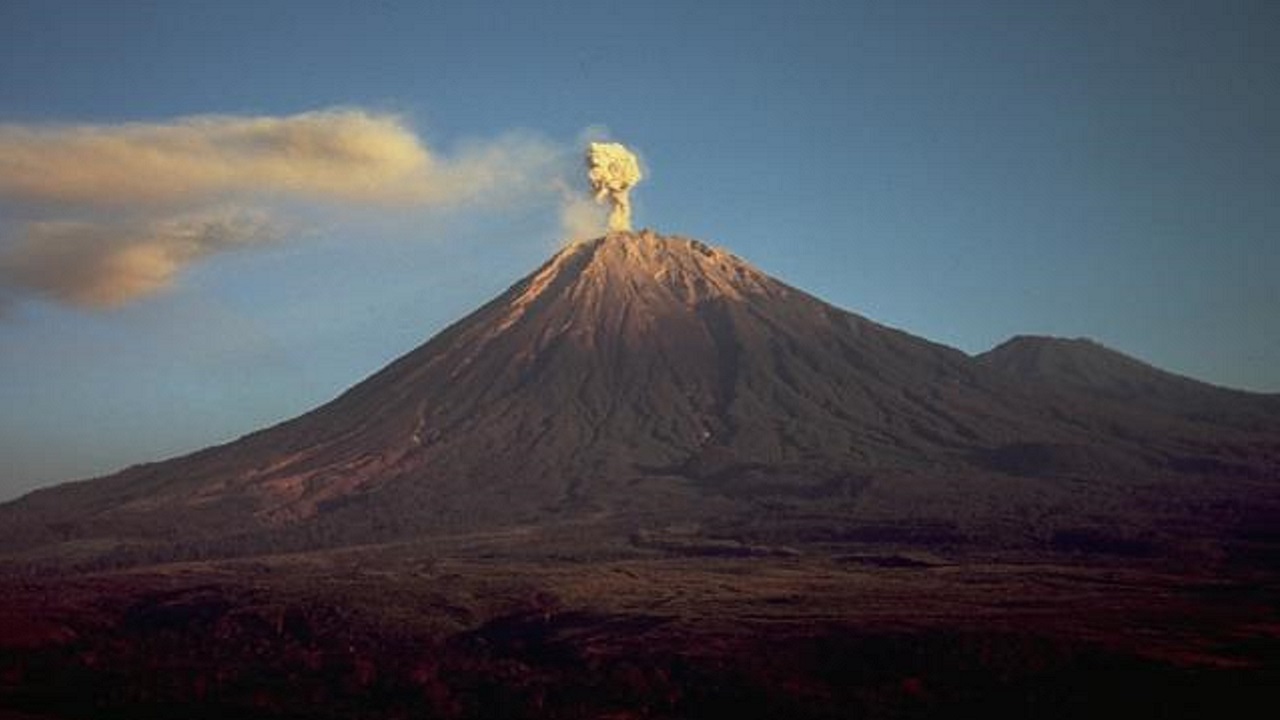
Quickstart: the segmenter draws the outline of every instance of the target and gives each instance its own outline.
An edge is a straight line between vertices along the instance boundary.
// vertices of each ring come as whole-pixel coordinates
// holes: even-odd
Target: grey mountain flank
[[[777,281],[730,253],[690,239],[624,231],[567,247],[504,293],[324,406],[277,426],[180,458],[130,468],[111,476],[44,489],[0,507],[0,548],[12,557],[44,550],[72,558],[126,557],[155,545],[196,556],[250,554],[267,549],[305,549],[503,528],[573,525],[613,538],[685,535],[779,548],[858,537],[1006,548],[1067,547],[1082,536],[1098,547],[1127,549],[1243,542],[1280,507],[1280,397],[1219,388],[1158,370],[1089,341],[1019,337],[976,357],[873,322]]]

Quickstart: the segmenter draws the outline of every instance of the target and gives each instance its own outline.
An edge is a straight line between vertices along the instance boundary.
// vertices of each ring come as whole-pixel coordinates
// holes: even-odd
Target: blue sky
[[[1274,42],[1280,7],[1268,2],[442,2],[7,2],[0,4],[0,254],[10,273],[0,280],[0,497],[217,443],[308,410],[415,346],[533,269],[562,243],[559,182],[579,182],[570,169],[585,138],[607,135],[640,151],[648,176],[634,192],[637,224],[726,246],[769,273],[870,318],[976,354],[1017,333],[1086,336],[1172,371],[1243,389],[1280,392],[1280,53]],[[87,131],[115,142],[135,131],[126,153],[149,153],[146,144],[212,125],[253,145],[263,122],[329,138],[339,125],[444,163],[376,177],[376,192],[344,185],[350,164],[302,165],[335,174],[331,184],[193,173],[178,179],[100,150],[87,161],[67,138]],[[119,250],[135,240],[195,232],[212,241],[131,257],[153,273],[120,288],[88,275],[50,274],[98,241]],[[64,187],[93,162],[107,163],[100,197],[69,196]],[[514,161],[518,183],[490,182],[485,158]],[[114,268],[100,252],[80,273]]]

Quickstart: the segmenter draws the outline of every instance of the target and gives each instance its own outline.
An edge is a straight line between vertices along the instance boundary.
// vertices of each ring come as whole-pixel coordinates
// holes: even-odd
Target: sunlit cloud
[[[279,229],[262,213],[233,209],[219,211],[144,222],[39,222],[28,225],[23,236],[0,260],[0,277],[6,285],[81,308],[111,308],[169,287],[183,267],[214,253],[260,244],[279,237]]]
[[[356,110],[336,110],[277,117],[196,116],[165,123],[48,126],[0,125],[0,196],[45,202],[94,205],[183,204],[252,193],[280,194],[305,198],[357,202],[431,204],[457,202],[494,191],[500,184],[523,180],[549,158],[551,151],[535,140],[506,139],[468,147],[458,158],[437,158],[399,117]]]
[[[562,166],[570,169],[562,174],[554,183],[559,194],[560,226],[561,239],[565,242],[574,242],[601,237],[609,231],[610,209],[600,202],[601,198],[597,196],[596,180],[590,177],[594,163],[591,149],[600,143],[612,143],[609,129],[602,125],[590,125],[579,133],[574,148]]]
[[[0,202],[35,220],[0,237],[0,295],[31,294],[82,307],[113,307],[169,288],[186,266],[210,255],[277,237],[282,208],[308,204],[449,209],[473,205],[496,206],[551,189],[564,152],[539,138],[517,134],[464,144],[445,156],[432,151],[401,117],[355,109],[336,109],[285,116],[194,116],[163,122],[79,125],[0,124]]]
[[[576,191],[564,183],[558,187],[560,194],[560,228],[561,238],[566,244],[600,237],[607,232],[607,218],[608,210],[591,196],[580,190]]]

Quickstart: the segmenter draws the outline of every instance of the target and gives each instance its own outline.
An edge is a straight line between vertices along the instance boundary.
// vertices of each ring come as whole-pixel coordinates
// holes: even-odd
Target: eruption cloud
[[[431,209],[505,205],[549,191],[547,181],[565,155],[551,143],[519,133],[461,144],[447,157],[435,152],[398,116],[345,107],[281,116],[198,115],[162,121],[107,124],[0,124],[0,304],[28,294],[83,308],[112,308],[172,287],[185,267],[215,254],[280,238],[279,228],[296,224],[274,216],[325,207]]]
[[[612,205],[608,220],[608,231],[613,232],[631,231],[631,209],[629,191],[642,177],[637,156],[620,143],[591,142],[586,155],[589,181],[595,194],[596,202],[601,203],[607,199]]]
[[[552,150],[535,141],[513,137],[467,147],[450,159],[437,156],[398,116],[339,108],[284,116],[192,116],[167,122],[102,125],[0,125],[0,197],[62,205],[116,207],[198,204],[213,198],[264,194],[314,200],[364,204],[445,205],[483,196],[495,196],[549,160]]]
[[[210,212],[149,221],[95,222],[56,221],[31,223],[16,246],[0,260],[0,279],[10,286],[70,305],[85,308],[113,308],[170,286],[184,267],[212,254],[269,242],[280,236],[279,230],[262,212],[229,208]]]
[[[567,185],[563,185],[560,190],[561,197],[560,206],[560,224],[561,240],[571,243],[597,238],[605,234],[607,225],[606,210],[590,197],[568,189]]]
[[[630,189],[643,177],[637,156],[620,143],[587,141],[586,168],[592,194],[581,193],[567,178],[582,166],[577,151],[521,132],[460,143],[447,154],[436,153],[400,116],[354,108],[334,108],[288,115],[198,115],[156,121],[103,124],[0,123],[0,311],[19,298],[33,297],[86,309],[115,308],[176,286],[186,268],[219,254],[281,240],[301,225],[291,217],[334,217],[325,209],[394,208],[407,211],[505,206],[559,192],[563,237],[571,242],[631,229]]]

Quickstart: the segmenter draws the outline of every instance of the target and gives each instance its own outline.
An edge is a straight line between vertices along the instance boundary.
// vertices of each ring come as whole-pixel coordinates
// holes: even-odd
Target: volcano
[[[1022,336],[975,357],[843,311],[770,277],[723,249],[647,232],[618,232],[567,247],[495,299],[322,407],[288,422],[195,454],[32,493],[0,509],[0,715],[15,708],[21,717],[472,718],[1193,717],[1252,714],[1270,698],[1279,676],[1280,397],[1226,390],[1165,372],[1090,341]]]
[[[750,543],[869,537],[1034,545],[1087,527],[1091,533],[1154,542],[1219,534],[1273,510],[1280,462],[1280,398],[1232,391],[1171,375],[1088,341],[1019,337],[977,358],[846,312],[772,278],[731,253],[693,240],[646,232],[618,232],[567,247],[506,292],[326,405],[291,421],[185,457],[131,468],[108,477],[41,490],[0,508],[6,547],[133,548],[159,542],[213,555],[354,544],[417,536],[570,523],[593,525],[612,538],[683,532]]]

